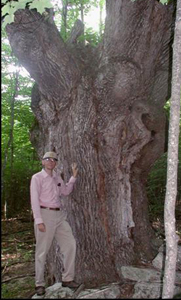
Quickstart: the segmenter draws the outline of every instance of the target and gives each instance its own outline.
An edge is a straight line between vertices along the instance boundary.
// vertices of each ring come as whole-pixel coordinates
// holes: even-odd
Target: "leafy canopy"
[[[13,1],[7,2],[7,0],[2,0],[1,3],[4,4],[2,10],[2,17],[4,17],[4,20],[2,26],[4,29],[7,24],[14,22],[14,13],[19,9],[24,9],[27,7],[27,3],[30,9],[36,9],[41,15],[45,10],[47,8],[51,8],[53,7],[50,1],[51,0],[25,0]]]

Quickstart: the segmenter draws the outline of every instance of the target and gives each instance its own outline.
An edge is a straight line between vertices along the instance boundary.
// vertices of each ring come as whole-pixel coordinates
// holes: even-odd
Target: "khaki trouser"
[[[52,244],[54,236],[60,247],[60,250],[63,256],[63,266],[64,268],[62,274],[62,281],[71,281],[74,279],[75,269],[75,264],[76,244],[75,239],[73,235],[72,230],[65,217],[64,212],[60,211],[41,209],[41,213],[43,221],[46,227],[46,232],[40,232],[37,225],[35,225],[36,251],[35,249],[35,286],[45,286],[45,282],[44,275],[46,256]]]

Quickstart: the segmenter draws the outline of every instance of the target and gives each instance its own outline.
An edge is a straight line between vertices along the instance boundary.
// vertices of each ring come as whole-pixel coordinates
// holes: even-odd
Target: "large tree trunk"
[[[152,232],[148,216],[148,203],[145,190],[146,178],[151,167],[164,150],[165,120],[163,106],[170,95],[169,89],[173,15],[173,9],[170,5],[164,6],[157,1],[143,0],[138,0],[134,2],[126,0],[111,0],[106,3],[107,12],[104,41],[97,49],[79,45],[75,41],[71,44],[65,45],[53,23],[41,16],[36,11],[22,10],[16,12],[15,22],[7,26],[7,31],[12,49],[19,60],[36,81],[32,94],[32,108],[38,122],[32,131],[31,138],[41,158],[45,151],[54,150],[58,153],[59,160],[58,171],[63,164],[65,180],[68,180],[71,174],[71,162],[77,161],[79,169],[79,174],[74,191],[65,201],[68,212],[68,217],[77,241],[76,273],[78,280],[103,282],[117,280],[121,275],[121,266],[151,259],[155,253],[151,242]]]

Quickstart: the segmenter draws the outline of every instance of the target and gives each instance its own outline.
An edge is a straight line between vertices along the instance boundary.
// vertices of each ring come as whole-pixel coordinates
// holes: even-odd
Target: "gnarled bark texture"
[[[97,282],[106,282],[115,280],[121,277],[120,269],[122,265],[135,263],[139,260],[150,260],[155,253],[151,242],[152,234],[148,216],[148,203],[145,190],[146,178],[151,167],[164,151],[165,120],[163,105],[171,94],[169,90],[173,16],[173,6],[165,6],[154,0],[138,0],[134,2],[127,0],[112,0],[106,2],[107,16],[103,43],[95,49],[77,43],[75,38],[72,42],[65,44],[53,22],[32,10],[20,10],[16,12],[15,22],[6,27],[12,49],[22,64],[29,72],[36,82],[32,92],[32,106],[37,122],[31,134],[31,139],[41,158],[44,152],[50,150],[55,150],[59,158],[58,171],[62,165],[66,181],[71,175],[71,163],[77,161],[79,169],[79,175],[73,193],[64,201],[68,211],[68,218],[71,224],[77,242],[76,275],[78,280]]]

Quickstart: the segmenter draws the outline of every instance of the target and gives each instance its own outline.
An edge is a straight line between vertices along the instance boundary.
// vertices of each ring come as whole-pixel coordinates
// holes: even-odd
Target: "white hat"
[[[57,160],[58,160],[57,155],[55,152],[46,152],[43,157],[43,159],[48,158],[53,158]]]

